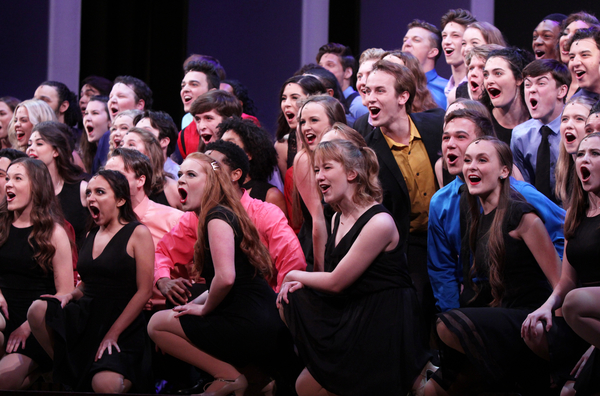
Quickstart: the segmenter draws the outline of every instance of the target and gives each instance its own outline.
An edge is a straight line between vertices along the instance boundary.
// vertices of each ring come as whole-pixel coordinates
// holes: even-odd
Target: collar
[[[382,134],[390,149],[401,149],[408,146],[398,142],[387,136],[382,130]],[[420,134],[413,121],[409,115],[410,131],[410,135],[409,144],[413,142],[414,138],[420,140],[421,138]]]
[[[350,86],[345,90],[344,89],[343,94],[345,98],[346,98],[350,95],[355,92],[355,91],[352,86]]]
[[[140,218],[144,217],[144,216],[147,212],[150,202],[149,197],[146,195],[144,198],[134,209],[135,214]]]
[[[429,83],[434,80],[434,79],[438,77],[438,75],[435,69],[435,68],[425,73],[427,80],[428,84]]]

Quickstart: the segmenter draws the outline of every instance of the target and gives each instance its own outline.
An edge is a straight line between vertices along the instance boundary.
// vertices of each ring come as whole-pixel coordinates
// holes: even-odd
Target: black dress
[[[201,350],[221,360],[238,367],[253,363],[263,367],[281,363],[278,360],[282,353],[281,348],[287,348],[287,353],[292,353],[293,349],[288,331],[279,316],[276,306],[276,295],[264,278],[257,273],[240,247],[243,238],[237,217],[230,210],[217,205],[206,216],[206,227],[212,219],[219,219],[228,223],[234,229],[235,243],[235,283],[221,303],[211,312],[203,316],[185,315],[178,318],[187,337]],[[209,289],[215,275],[215,271],[210,250],[206,250],[201,276],[206,280]],[[208,234],[204,240],[208,246]]]
[[[572,237],[568,241],[566,252],[569,263],[576,270],[578,279],[582,287],[596,287],[600,286],[600,245],[598,242],[600,239],[600,215],[592,217],[584,217],[579,224]],[[595,348],[585,366],[577,379],[575,386],[578,396],[583,395],[588,395],[600,391],[600,353],[598,353],[598,348]]]
[[[534,390],[547,389],[550,385],[549,365],[530,350],[521,337],[521,326],[527,315],[542,305],[550,295],[552,291],[550,284],[525,242],[511,237],[509,233],[519,226],[522,216],[535,210],[529,203],[517,201],[511,201],[505,218],[503,231],[505,248],[504,268],[501,274],[505,288],[500,307],[491,308],[485,307],[455,309],[438,316],[448,329],[458,337],[468,359],[490,386],[490,390],[496,391],[517,389],[526,394]],[[474,253],[476,278],[481,282],[488,279],[489,267],[487,244],[492,223],[496,214],[496,209],[488,214],[482,214],[479,223],[476,249]],[[458,353],[442,344],[441,352],[442,364],[434,378],[441,385],[446,388],[456,381],[458,375],[464,367],[458,359]]]
[[[32,302],[44,294],[56,294],[53,272],[45,273],[33,258],[35,251],[28,243],[28,238],[33,230],[33,226],[25,228],[17,228],[11,225],[8,238],[0,248],[0,289],[7,303],[9,317],[6,321],[6,328],[2,331],[6,343],[11,333],[25,322],[27,318],[27,312]],[[37,363],[45,371],[52,369],[52,362],[34,336],[30,335],[27,339],[25,348],[19,347],[16,353],[27,356]]]
[[[81,181],[73,183],[69,183],[65,182],[61,191],[57,196],[61,206],[65,219],[72,225],[75,232],[76,240],[78,249],[81,248],[87,232],[87,228],[90,218],[89,210],[81,204],[81,200],[80,189]]]
[[[81,249],[77,269],[85,285],[84,294],[79,300],[69,302],[63,310],[57,299],[47,299],[48,305],[46,316],[46,323],[54,332],[54,372],[55,380],[69,386],[77,391],[91,391],[91,381],[94,374],[103,371],[111,371],[119,373],[132,382],[132,391],[139,393],[152,391],[152,381],[149,338],[146,331],[146,322],[142,313],[121,333],[117,341],[121,352],[114,350],[109,355],[107,349],[100,360],[93,362],[99,345],[110,328],[118,318],[137,291],[135,259],[128,254],[126,248],[131,235],[140,223],[136,221],[125,225],[115,234],[98,257],[94,259],[92,255],[93,247],[98,228],[90,232]]]
[[[305,288],[288,294],[290,303],[285,306],[285,318],[296,344],[298,351],[308,370],[318,383],[331,392],[341,395],[402,395],[407,393],[429,358],[424,345],[418,312],[418,300],[407,269],[401,243],[397,248],[389,252],[380,253],[358,280],[340,294],[332,295]],[[332,272],[348,252],[364,226],[374,215],[388,211],[381,205],[376,205],[366,211],[335,247],[335,239],[339,225],[339,216],[335,217],[334,230],[328,240],[325,258],[325,271]]]
[[[245,183],[244,183],[242,187],[247,190],[249,190],[249,194],[251,198],[262,200],[260,201],[266,202],[266,198],[268,191],[272,188],[276,187],[266,181],[258,180],[251,180]]]

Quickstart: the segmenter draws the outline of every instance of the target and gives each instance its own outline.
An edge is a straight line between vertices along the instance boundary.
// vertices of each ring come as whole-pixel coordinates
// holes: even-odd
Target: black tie
[[[554,195],[552,192],[550,184],[550,145],[548,137],[553,131],[547,126],[545,125],[541,127],[540,131],[542,138],[537,153],[535,180],[535,186],[539,191],[552,200],[555,201]]]

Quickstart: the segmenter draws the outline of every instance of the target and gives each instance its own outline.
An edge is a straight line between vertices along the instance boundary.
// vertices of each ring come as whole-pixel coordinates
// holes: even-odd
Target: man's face
[[[194,119],[196,123],[198,133],[205,144],[218,140],[217,134],[218,130],[217,126],[223,121],[223,117],[215,110],[213,109],[207,112],[194,115]]]
[[[91,97],[95,96],[100,95],[100,93],[97,89],[92,86],[88,84],[86,84],[81,88],[79,104],[82,115],[85,115],[85,110],[91,98]]]
[[[47,103],[58,116],[59,112],[59,108],[60,106],[58,92],[54,87],[45,85],[40,85],[36,90],[34,94],[34,99],[42,100]]]
[[[208,82],[206,75],[204,73],[195,71],[189,71],[185,76],[182,81],[180,94],[184,107],[184,112],[189,112],[192,104],[196,98],[205,93],[209,91]]]
[[[477,138],[476,126],[474,122],[468,119],[462,118],[456,118],[448,122],[444,127],[444,131],[442,137],[442,152],[443,160],[447,166],[448,171],[452,175],[461,175],[464,163],[464,155],[469,144]]]
[[[116,83],[113,87],[109,95],[108,107],[111,119],[112,120],[121,112],[125,110],[137,109],[142,110],[144,109],[144,105],[143,101],[136,102],[136,96],[134,90],[126,84],[120,83]]]
[[[395,77],[388,73],[380,71],[376,71],[371,73],[367,79],[366,90],[366,100],[372,121],[374,127],[389,127],[399,119],[401,106],[407,102],[407,95],[398,95],[394,87]]]
[[[345,71],[340,58],[337,54],[329,53],[325,53],[320,60],[319,65],[323,67],[335,75],[340,85],[343,87],[344,79],[350,77],[346,77],[346,71]]]
[[[591,38],[586,38],[575,42],[571,46],[569,54],[570,56],[569,67],[580,87],[587,89],[593,92],[600,93],[600,52],[597,47],[595,41]]]
[[[130,196],[134,197],[139,188],[143,189],[144,181],[143,177],[137,178],[135,174],[132,170],[126,170],[124,163],[121,156],[114,156],[107,160],[105,165],[105,169],[110,170],[117,171],[124,175],[128,181],[130,190]]]
[[[560,36],[559,27],[559,23],[551,20],[544,20],[536,27],[533,33],[533,39],[532,46],[536,59],[559,59],[557,51],[557,44]]]
[[[462,55],[462,41],[465,27],[455,22],[448,22],[442,32],[442,47],[447,64],[451,66],[459,66],[464,63],[464,59]]]
[[[415,27],[408,30],[404,38],[402,49],[402,51],[410,53],[416,57],[421,65],[422,67],[429,57],[430,53],[433,49],[430,38],[432,33],[426,29],[419,27]]]
[[[545,125],[558,116],[554,114],[558,107],[562,110],[562,100],[568,91],[566,85],[558,86],[556,81],[549,72],[540,76],[534,77],[526,77],[524,80],[524,87],[526,104],[531,115],[534,119],[541,120]]]

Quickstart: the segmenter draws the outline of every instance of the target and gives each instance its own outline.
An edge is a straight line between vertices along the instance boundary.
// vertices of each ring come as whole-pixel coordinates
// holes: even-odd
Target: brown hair
[[[407,67],[385,60],[379,60],[373,66],[372,73],[379,71],[380,72],[384,72],[392,75],[395,79],[394,88],[398,96],[404,92],[409,92],[409,97],[405,105],[406,111],[407,113],[411,113],[412,109],[412,105],[416,92],[416,86],[412,72]]]
[[[240,247],[256,270],[269,281],[274,275],[274,268],[271,257],[266,247],[262,244],[258,232],[241,203],[228,176],[223,172],[214,159],[202,153],[195,152],[187,155],[186,160],[195,160],[201,165],[207,176],[207,187],[201,201],[197,233],[198,238],[194,246],[194,269],[200,275],[202,271],[206,250],[209,250],[206,219],[208,213],[218,205],[223,206],[231,211],[236,216],[240,226],[242,239]]]
[[[500,306],[505,291],[503,275],[505,262],[504,227],[510,207],[511,200],[523,200],[521,196],[512,193],[510,182],[510,176],[512,172],[513,160],[512,154],[509,146],[505,143],[494,137],[488,136],[484,136],[472,142],[471,144],[477,144],[481,141],[487,141],[491,143],[495,149],[501,164],[507,168],[509,173],[507,178],[500,180],[501,188],[498,204],[492,223],[488,232],[489,237],[486,248],[487,255],[489,258],[489,272],[488,276],[492,295],[494,299],[490,305],[495,307]],[[467,195],[469,206],[469,240],[471,249],[475,255],[478,238],[478,231],[481,214],[480,206],[477,197],[468,193]],[[471,283],[478,267],[478,263],[474,261],[471,271]]]
[[[501,32],[498,28],[491,24],[487,22],[482,21],[478,21],[470,24],[465,28],[474,28],[480,31],[483,37],[487,44],[495,44],[506,48],[506,42]]]
[[[389,55],[400,59],[409,70],[410,70],[414,77],[416,91],[412,105],[411,112],[415,112],[415,113],[437,108],[439,107],[433,98],[427,86],[427,79],[419,62],[415,56],[408,52],[396,51],[388,51],[382,55],[382,59]]]
[[[167,172],[164,171],[164,161],[165,163],[163,152],[159,142],[152,133],[142,128],[134,127],[127,132],[127,134],[134,133],[141,137],[144,144],[146,153],[152,166],[152,173],[153,173],[151,190],[153,195],[162,192],[166,184],[167,177]]]
[[[571,191],[572,193],[564,224],[564,233],[565,239],[569,240],[574,234],[581,221],[586,215],[587,210],[589,207],[589,200],[588,193],[582,187],[581,181],[578,176],[577,179],[572,185]],[[600,138],[600,133],[592,133],[581,140],[580,145],[584,140],[592,138]]]
[[[30,215],[30,220],[34,227],[28,238],[29,245],[33,248],[34,252],[33,258],[46,274],[53,271],[53,259],[57,248],[52,243],[52,236],[56,225],[62,226],[65,222],[62,211],[54,192],[54,188],[50,174],[45,164],[39,160],[27,157],[14,159],[8,167],[19,164],[26,169],[30,184],[32,205]],[[11,226],[14,220],[14,212],[8,210],[6,198],[0,204],[0,246],[4,245],[8,238]]]

